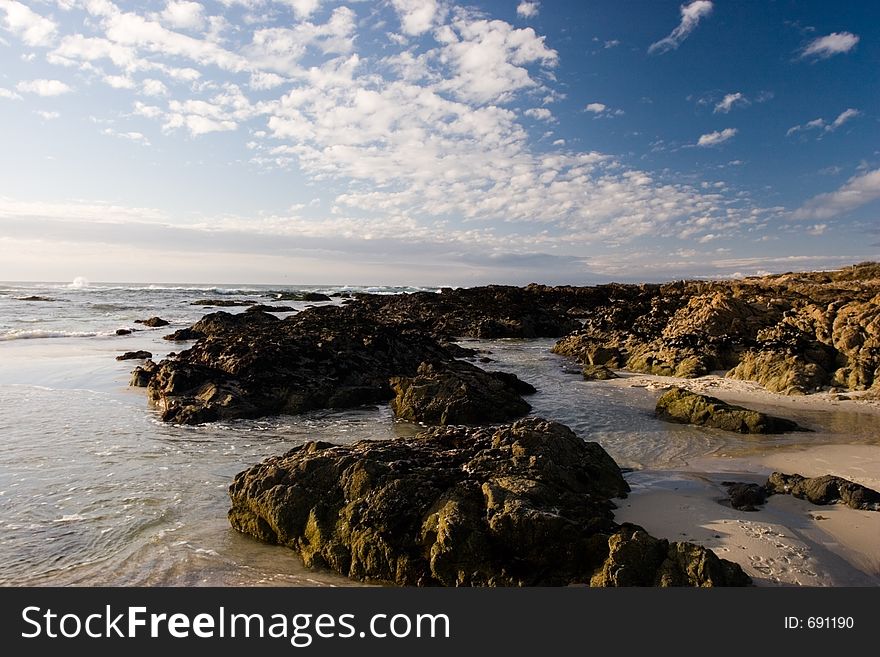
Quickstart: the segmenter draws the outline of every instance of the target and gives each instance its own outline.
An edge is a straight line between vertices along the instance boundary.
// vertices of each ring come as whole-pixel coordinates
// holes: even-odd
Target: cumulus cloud
[[[200,3],[187,0],[169,0],[166,5],[165,9],[161,12],[161,19],[167,24],[176,29],[184,29],[197,30],[202,28],[205,24],[204,9]]]
[[[11,100],[21,100],[22,96],[15,92],[5,88],[0,87],[0,98],[3,98]]]
[[[802,58],[808,58],[825,59],[837,54],[844,54],[850,52],[858,44],[860,37],[849,32],[837,32],[824,36],[815,38],[806,45],[802,50],[800,56]]]
[[[438,16],[440,8],[436,0],[390,0],[399,17],[403,33],[414,37],[432,29]]]
[[[661,54],[678,48],[683,41],[695,30],[702,18],[710,14],[713,8],[713,3],[709,0],[696,0],[680,7],[681,22],[668,36],[652,44],[648,50],[648,54]]]
[[[625,112],[620,109],[614,109],[609,107],[605,104],[600,102],[592,102],[585,106],[584,111],[594,114],[596,118],[609,118],[615,116],[622,116]]]
[[[57,26],[53,21],[35,12],[27,6],[15,0],[4,0],[0,5],[0,9],[5,13],[3,24],[5,28],[17,36],[26,44],[32,46],[50,46],[54,40],[57,32]]]
[[[835,191],[818,195],[810,199],[798,209],[791,214],[792,218],[798,220],[824,220],[833,219],[865,205],[880,198],[880,169],[876,169],[851,177],[847,182]]]
[[[546,108],[529,108],[523,112],[524,115],[530,118],[543,121],[553,121],[554,119],[552,112]]]
[[[61,114],[59,112],[55,111],[38,110],[34,112],[38,116],[47,121],[54,120],[60,118]]]
[[[821,134],[832,132],[836,130],[852,119],[861,115],[860,111],[852,108],[848,108],[839,114],[833,121],[829,122],[822,118],[818,118],[803,124],[795,125],[787,130],[786,135],[789,136],[801,132],[807,132],[817,130]]]
[[[722,100],[717,103],[714,108],[713,113],[728,113],[736,106],[744,106],[749,104],[749,100],[740,92],[725,94]]]
[[[143,80],[141,86],[141,91],[144,95],[151,96],[163,96],[168,94],[168,90],[165,84],[160,80],[147,78]]]
[[[522,0],[517,6],[516,11],[519,16],[523,18],[531,18],[537,16],[539,12],[540,4],[539,2],[531,2],[526,0]]]
[[[701,135],[697,143],[697,146],[702,147],[712,147],[717,146],[726,142],[733,138],[737,134],[738,130],[735,128],[725,128],[725,129]]]
[[[34,79],[36,80],[22,81],[16,85],[16,89],[20,92],[25,93],[29,93],[45,97],[58,96],[72,91],[72,88],[65,83],[54,79]]]

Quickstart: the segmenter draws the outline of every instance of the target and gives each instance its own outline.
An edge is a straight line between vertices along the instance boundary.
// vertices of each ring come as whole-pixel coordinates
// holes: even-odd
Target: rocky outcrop
[[[273,296],[276,300],[282,301],[296,301],[319,302],[332,301],[331,297],[325,294],[316,292],[294,292],[285,291],[274,293]]]
[[[771,391],[800,395],[831,386],[854,390],[869,390],[880,377],[880,264],[865,263],[837,271],[757,277],[734,281],[687,281],[651,286],[598,286],[594,305],[588,306],[583,327],[560,340],[553,350],[587,364],[603,364],[651,374],[692,378],[723,369],[730,377],[757,381]]]
[[[655,411],[659,418],[667,421],[715,428],[739,433],[756,434],[781,433],[802,430],[795,422],[726,403],[716,398],[691,392],[682,388],[674,387],[662,395],[657,402]]]
[[[461,424],[482,424],[506,421],[529,413],[530,407],[520,396],[520,391],[535,392],[534,388],[514,375],[500,372],[487,372],[469,363],[461,361],[421,363],[415,377],[393,377],[389,382],[395,394],[390,406],[397,417],[414,422],[436,425]]]
[[[169,325],[170,322],[161,318],[162,317],[155,316],[149,318],[145,320],[134,320],[134,323],[141,324],[153,328],[165,326]]]
[[[158,369],[157,364],[148,358],[146,361],[132,371],[129,385],[133,387],[147,387],[152,377]]]
[[[798,474],[789,475],[777,472],[773,472],[764,486],[769,494],[789,494],[817,505],[824,505],[841,503],[855,509],[879,511],[880,507],[880,493],[874,490],[840,477],[829,475],[810,478],[806,478]]]
[[[142,350],[137,351],[130,351],[116,357],[116,360],[121,361],[125,360],[138,359],[152,359],[152,353],[148,351]]]
[[[291,312],[295,312],[297,309],[291,306],[279,305],[274,306],[263,304],[256,304],[258,305],[253,305],[247,308],[246,312],[275,312],[280,313]]]
[[[729,503],[735,509],[745,511],[758,511],[757,507],[761,506],[766,502],[767,494],[766,487],[752,483],[730,482],[723,482],[722,485],[726,486]]]
[[[388,400],[394,396],[388,381],[393,376],[414,376],[423,361],[451,361],[451,355],[430,336],[377,323],[338,306],[323,306],[281,320],[269,313],[255,312],[233,315],[221,311],[207,315],[190,329],[190,334],[200,338],[196,344],[173,360],[163,360],[148,386],[148,396],[161,409],[163,420],[181,423],[197,423],[215,420],[285,413],[294,414],[317,408],[340,408]],[[179,332],[169,337],[180,338]]]
[[[299,554],[308,567],[327,567],[357,580],[410,585],[480,586],[593,584],[611,586],[650,583],[706,585],[745,584],[749,580],[736,565],[724,563],[699,546],[656,542],[665,556],[645,565],[643,551],[617,549],[618,544],[643,541],[638,529],[614,524],[611,498],[625,495],[628,489],[616,464],[598,444],[583,441],[564,426],[536,417],[496,428],[434,427],[409,440],[367,441],[338,446],[312,442],[239,473],[231,486],[229,520],[235,529],[271,543],[287,546]],[[628,577],[633,569],[651,570],[650,575]]]

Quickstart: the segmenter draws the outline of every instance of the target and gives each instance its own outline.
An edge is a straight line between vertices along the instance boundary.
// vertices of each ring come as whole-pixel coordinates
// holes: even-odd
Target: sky
[[[880,257],[880,3],[853,1],[616,0],[454,2],[450,0],[155,0],[0,0],[0,280],[328,284],[447,285],[653,281],[701,276],[738,277],[770,272],[827,269]]]

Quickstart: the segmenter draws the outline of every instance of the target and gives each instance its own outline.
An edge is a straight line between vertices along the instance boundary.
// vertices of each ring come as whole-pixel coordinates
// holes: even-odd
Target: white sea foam
[[[68,337],[79,338],[95,337],[103,334],[96,332],[68,331],[46,330],[33,330],[15,329],[0,333],[0,341],[7,341],[23,339],[70,338]]]

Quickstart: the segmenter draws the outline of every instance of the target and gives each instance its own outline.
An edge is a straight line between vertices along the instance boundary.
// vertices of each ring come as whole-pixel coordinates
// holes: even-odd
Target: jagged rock
[[[511,374],[496,372],[486,372],[469,363],[460,361],[442,363],[421,363],[415,377],[394,377],[389,382],[396,396],[390,404],[396,416],[409,421],[436,425],[459,424],[481,424],[506,421],[527,414],[531,407],[520,396],[520,391],[535,392],[534,388]]]
[[[275,312],[279,313],[284,312],[295,312],[297,309],[291,306],[280,305],[272,306],[264,304],[258,304],[256,305],[252,305],[247,308],[246,312]]]
[[[590,580],[590,585],[594,587],[622,587],[641,586],[676,587],[680,586],[710,587],[751,586],[751,580],[737,564],[719,558],[711,551],[692,543],[669,541],[652,537],[642,527],[626,524],[608,538],[608,556]]]
[[[762,505],[766,502],[767,490],[762,486],[752,483],[730,482],[722,482],[726,486],[730,504],[733,508],[744,511],[756,511],[758,507]]]
[[[741,433],[781,433],[802,430],[795,422],[726,403],[716,398],[691,392],[681,388],[674,387],[662,395],[657,402],[656,409],[657,416],[666,421],[703,426]]]
[[[629,540],[637,529],[613,523],[611,498],[625,495],[629,489],[615,463],[597,443],[584,442],[561,424],[531,417],[509,425],[494,428],[434,427],[409,440],[367,441],[338,446],[312,442],[239,473],[230,487],[232,527],[267,542],[285,545],[300,554],[307,567],[326,567],[358,580],[410,585],[560,585],[588,583],[605,586],[642,584],[679,585],[749,584],[749,580],[736,565],[720,560],[707,550],[690,544],[669,544],[649,537],[665,556],[647,564],[651,574],[641,579],[621,577],[620,573],[647,567],[643,553],[612,548]]]
[[[233,334],[239,331],[243,332],[245,339],[251,329],[263,325],[273,325],[281,320],[277,317],[268,313],[257,311],[247,312],[240,314],[233,314],[223,311],[218,311],[204,316],[191,327],[180,329],[169,335],[163,337],[167,340],[178,341],[195,340],[210,336],[218,336],[226,334]]]
[[[134,320],[135,323],[142,324],[148,327],[152,328],[165,326],[169,325],[170,322],[159,317],[154,316],[149,318],[145,320]]]
[[[274,294],[275,299],[281,301],[298,301],[317,302],[332,301],[331,297],[323,293],[311,292],[288,292],[278,292]],[[339,296],[343,297],[351,295],[348,293],[340,293]]]
[[[152,353],[148,351],[142,350],[137,351],[130,351],[116,357],[116,360],[123,361],[121,360],[142,359],[148,359],[152,358]]]
[[[155,373],[158,366],[154,361],[147,359],[144,363],[137,367],[132,371],[129,385],[133,387],[147,387],[151,378]]]
[[[204,299],[191,302],[191,305],[206,306],[223,307],[252,306],[256,304],[256,301],[229,299]]]
[[[821,505],[833,504],[839,502],[855,509],[879,511],[880,507],[880,493],[874,490],[840,477],[829,475],[810,478],[806,478],[798,474],[789,475],[774,471],[770,476],[765,486],[769,494],[789,494],[801,499],[805,499],[814,504]]]
[[[604,365],[584,365],[582,372],[583,379],[588,381],[603,380],[607,380],[619,378],[617,374]]]

